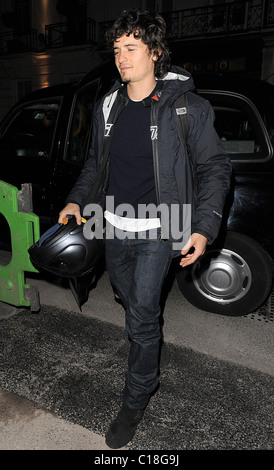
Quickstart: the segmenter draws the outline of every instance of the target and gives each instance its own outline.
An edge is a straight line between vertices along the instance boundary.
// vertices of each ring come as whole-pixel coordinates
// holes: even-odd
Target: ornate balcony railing
[[[257,33],[259,32],[264,33],[274,31],[274,0],[248,0],[228,3],[222,3],[209,6],[166,12],[162,13],[167,23],[167,36],[170,41],[182,39],[200,39],[204,37],[227,36]],[[112,22],[103,22],[99,24],[99,34],[98,39],[100,47],[104,47],[104,32],[111,26]]]
[[[274,0],[268,0],[264,1],[256,0],[249,0],[236,2],[189,9],[163,13],[167,24],[167,35],[170,40],[186,38],[197,38],[206,37],[252,33],[265,31],[272,28],[274,31]]]

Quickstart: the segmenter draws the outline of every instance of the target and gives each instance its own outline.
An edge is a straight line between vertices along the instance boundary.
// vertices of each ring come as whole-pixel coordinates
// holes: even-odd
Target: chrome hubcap
[[[222,249],[209,252],[198,261],[193,268],[192,274],[194,283],[198,291],[204,296],[211,300],[222,304],[234,302],[245,296],[250,288],[251,284],[251,272],[249,267],[245,260],[238,254],[228,249]]]

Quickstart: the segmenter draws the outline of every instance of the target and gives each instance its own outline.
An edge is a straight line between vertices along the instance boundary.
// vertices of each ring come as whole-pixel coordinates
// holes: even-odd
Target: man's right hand
[[[81,216],[80,209],[79,205],[74,203],[68,203],[64,208],[59,214],[59,216],[58,223],[62,224],[67,215],[75,216],[77,224],[80,225],[81,225],[82,220]]]

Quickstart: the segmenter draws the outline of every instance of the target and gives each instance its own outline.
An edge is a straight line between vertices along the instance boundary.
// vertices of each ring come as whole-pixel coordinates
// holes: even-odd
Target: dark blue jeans
[[[161,312],[160,303],[161,292],[164,279],[169,269],[171,257],[171,248],[169,243],[161,240],[139,239],[126,239],[122,240],[115,238],[106,240],[106,264],[110,281],[120,297],[126,312],[126,329],[131,341],[124,392],[124,401],[130,408],[139,409],[145,408],[152,393],[158,385],[159,349],[161,336],[160,319]]]

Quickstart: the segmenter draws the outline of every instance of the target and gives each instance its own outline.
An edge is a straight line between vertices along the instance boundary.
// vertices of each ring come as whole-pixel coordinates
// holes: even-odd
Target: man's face
[[[133,34],[128,36],[125,34],[114,42],[114,47],[115,63],[121,76],[122,82],[131,83],[141,82],[149,78],[154,78],[154,73],[155,55],[150,53],[147,46],[139,39],[134,38]]]

